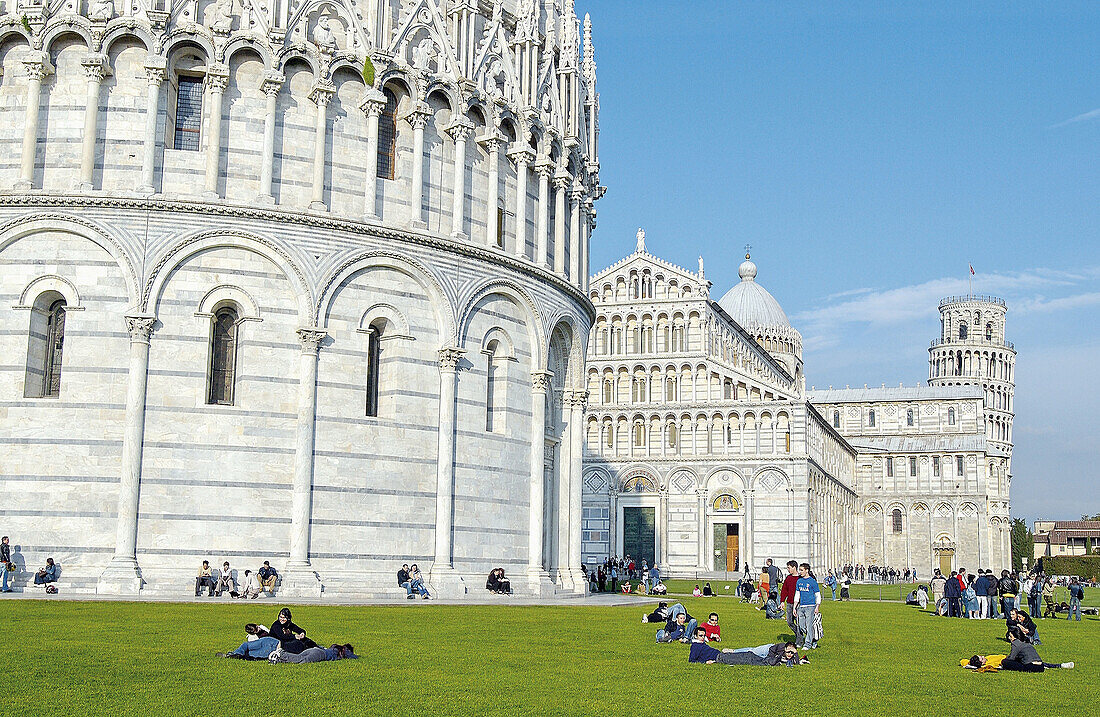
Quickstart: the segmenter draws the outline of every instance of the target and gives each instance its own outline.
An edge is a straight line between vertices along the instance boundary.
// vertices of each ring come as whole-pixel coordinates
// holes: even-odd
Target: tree
[[[1100,521],[1100,513],[1092,516],[1086,515],[1082,515],[1081,520],[1084,521]]]
[[[1084,540],[1084,547],[1085,555],[1093,555],[1093,546],[1091,538],[1086,536]]]
[[[1014,518],[1012,522],[1011,536],[1012,564],[1015,571],[1023,570],[1023,559],[1026,558],[1029,564],[1034,563],[1034,534],[1029,530],[1025,521],[1019,518]]]

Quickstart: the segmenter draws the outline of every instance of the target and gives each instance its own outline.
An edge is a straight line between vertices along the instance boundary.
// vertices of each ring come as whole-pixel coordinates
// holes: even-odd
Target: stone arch
[[[338,288],[348,279],[359,272],[374,267],[386,267],[406,274],[422,286],[430,298],[437,320],[437,328],[444,345],[455,345],[458,335],[456,327],[454,308],[436,277],[421,264],[407,257],[388,252],[374,251],[355,255],[331,272],[328,278],[320,284],[321,289],[314,313],[318,326],[327,326],[329,313]]]
[[[44,292],[53,292],[65,298],[67,312],[84,308],[81,304],[78,290],[72,282],[64,277],[57,275],[42,275],[33,280],[22,290],[18,303],[14,308],[25,309],[32,308],[35,299]]]
[[[15,23],[0,28],[0,45],[9,41],[12,36],[17,36],[22,38],[28,45],[32,45],[34,37],[27,33],[21,24]]]
[[[561,385],[577,389],[583,388],[583,377],[581,369],[584,361],[583,352],[586,344],[581,339],[574,318],[567,314],[559,314],[548,325],[550,327],[545,344],[549,347],[554,345],[554,337],[557,336],[559,342],[564,341],[568,343],[568,358],[569,376],[564,377]],[[547,354],[547,367],[549,371],[550,351],[548,347]]]
[[[84,42],[87,50],[91,51],[95,44],[93,40],[90,21],[80,16],[68,15],[56,21],[47,24],[43,31],[39,41],[42,48],[47,54],[52,54],[52,46],[55,41],[67,35],[71,34],[79,36]]]
[[[480,343],[480,351],[484,353],[488,353],[490,344],[495,341],[504,346],[504,349],[501,355],[502,358],[515,358],[515,345],[513,340],[506,330],[500,327],[493,327],[485,334]]]
[[[711,471],[705,478],[704,483],[708,490],[730,490],[743,492],[746,486],[746,482],[744,476],[738,471],[729,467],[719,467]]]
[[[379,303],[371,306],[364,312],[359,324],[359,331],[368,331],[373,323],[381,318],[396,328],[396,333],[391,334],[391,337],[412,339],[408,321],[403,312],[389,304]]]
[[[155,315],[165,283],[175,269],[191,257],[205,250],[216,248],[235,248],[253,252],[265,257],[281,269],[294,288],[298,307],[299,320],[305,325],[312,324],[312,296],[307,279],[298,265],[283,248],[274,242],[263,237],[235,230],[210,230],[198,233],[180,240],[167,251],[154,266],[146,283],[141,302],[142,309]]]
[[[769,492],[775,492],[781,490],[789,490],[791,486],[790,478],[784,471],[777,467],[773,466],[765,466],[756,472],[753,477],[751,485],[754,490],[758,490],[762,489]]]
[[[681,493],[689,493],[699,486],[699,479],[696,471],[691,468],[684,466],[678,466],[670,469],[665,479],[662,483],[662,487],[666,489],[674,488]]]
[[[533,352],[532,365],[538,367],[544,366],[545,348],[540,336],[542,323],[542,318],[537,306],[527,291],[513,282],[505,279],[488,280],[475,288],[461,305],[459,312],[458,335],[463,336],[469,324],[476,306],[485,298],[493,294],[498,294],[508,299],[522,310],[525,316],[530,344]]]
[[[127,285],[127,292],[131,306],[139,306],[140,293],[136,268],[126,248],[114,238],[109,230],[86,219],[59,214],[38,214],[14,219],[0,226],[0,253],[9,245],[20,239],[33,234],[53,231],[66,232],[86,239],[98,245],[112,256],[122,271]]]
[[[303,45],[292,45],[287,47],[276,56],[275,60],[276,70],[280,73],[285,74],[286,67],[290,62],[297,61],[301,61],[309,67],[313,74],[315,80],[322,77],[319,60],[314,52],[308,49]]]
[[[220,304],[229,301],[233,302],[239,309],[242,320],[259,319],[259,306],[253,297],[243,288],[233,285],[223,284],[210,289],[199,302],[197,313],[212,316]]]
[[[217,55],[211,38],[200,25],[192,25],[185,29],[177,29],[167,34],[162,42],[163,47],[162,54],[170,58],[172,54],[185,47],[190,46],[203,52],[208,62],[214,60]]]
[[[637,467],[631,467],[621,473],[618,488],[618,492],[647,493],[657,493],[660,489],[660,482],[655,472],[647,468]]]
[[[221,51],[224,64],[228,65],[232,62],[234,55],[242,51],[249,51],[259,56],[267,68],[273,68],[275,63],[275,58],[269,47],[261,43],[255,43],[251,37],[234,37]]]

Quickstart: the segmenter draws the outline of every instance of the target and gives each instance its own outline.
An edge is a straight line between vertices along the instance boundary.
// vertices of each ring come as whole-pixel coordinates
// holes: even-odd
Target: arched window
[[[604,429],[605,433],[605,444],[608,448],[612,448],[614,445],[614,433],[612,425],[609,423],[606,424]]]
[[[885,462],[886,468],[886,473],[887,477],[894,477],[894,465],[892,457],[887,457]]]
[[[502,203],[497,209],[497,222],[495,242],[497,247],[503,249],[505,246],[505,209]]]
[[[876,427],[876,413],[874,409],[869,410],[869,427]]]
[[[933,473],[934,477],[940,477],[941,473],[941,465],[939,456],[934,456],[932,460],[933,468]]]
[[[370,417],[377,417],[379,413],[379,398],[381,379],[382,340],[385,328],[385,323],[382,319],[371,324],[367,333],[368,342],[367,349],[366,384],[366,397],[365,416]]]
[[[892,525],[893,533],[897,534],[902,532],[903,528],[903,519],[902,510],[895,508],[892,512]]]
[[[676,382],[674,378],[668,377],[665,382],[666,390],[666,401],[673,402],[676,400]]]
[[[503,428],[503,412],[506,401],[504,395],[506,388],[506,369],[500,348],[500,341],[492,340],[487,345],[485,350],[487,366],[485,394],[486,398],[486,432],[501,432]]]
[[[909,473],[911,477],[915,477],[917,474],[917,457],[909,457]]]
[[[730,512],[739,510],[740,506],[735,497],[729,494],[723,494],[718,496],[713,500],[712,505],[713,510],[717,512]]]
[[[211,362],[209,376],[208,399],[207,403],[213,405],[234,405],[234,396],[239,315],[233,306],[224,306],[216,311],[213,318],[211,342]]]
[[[953,426],[956,424],[956,413],[954,408],[948,408],[948,425]]]
[[[966,340],[968,337],[968,326],[966,322],[959,322],[959,340]]]
[[[613,384],[610,379],[606,379],[603,383],[603,404],[611,404],[613,401]]]
[[[192,151],[199,151],[202,121],[203,77],[199,76],[176,75],[176,91],[173,97],[173,148],[177,150]]]
[[[376,177],[393,181],[395,177],[397,138],[397,120],[396,116],[398,105],[397,96],[390,89],[384,89],[386,104],[379,118],[378,135],[378,150],[376,170]],[[503,223],[498,222],[498,226]]]
[[[906,415],[906,425],[910,427],[914,426],[915,419],[914,416],[914,412],[912,409],[908,409]]]
[[[58,292],[49,291],[44,293],[35,300],[31,314],[24,392],[24,397],[45,398],[55,398],[59,397],[67,305],[65,300]]]
[[[678,429],[677,425],[673,423],[668,425],[668,447],[673,448],[677,446]]]
[[[987,323],[985,327],[985,340],[988,342],[992,342],[993,338],[993,328],[991,323]]]
[[[832,420],[833,426],[836,430],[840,428],[840,411],[834,411]]]
[[[960,455],[956,457],[956,470],[957,476],[964,476],[964,456]]]
[[[645,443],[645,430],[642,422],[637,422],[634,424],[633,435],[634,440],[633,442],[635,447],[644,447]]]

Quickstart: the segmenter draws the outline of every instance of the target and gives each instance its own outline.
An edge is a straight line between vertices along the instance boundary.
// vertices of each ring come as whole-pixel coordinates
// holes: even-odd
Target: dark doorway
[[[623,507],[623,547],[624,555],[630,555],[639,566],[643,558],[652,566],[655,560],[655,508],[633,507]]]
[[[713,540],[715,558],[713,570],[720,571],[736,572],[739,568],[739,524],[714,524],[713,528],[714,542]]]

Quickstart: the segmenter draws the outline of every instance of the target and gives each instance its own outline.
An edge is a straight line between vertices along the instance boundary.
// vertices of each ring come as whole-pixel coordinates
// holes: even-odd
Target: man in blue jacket
[[[989,616],[989,601],[987,593],[987,579],[983,570],[979,569],[977,578],[972,586],[977,597],[979,608],[979,619],[987,619]]]
[[[945,585],[944,592],[944,596],[947,600],[948,608],[948,617],[961,617],[960,601],[961,593],[957,577],[959,573],[952,571]]]
[[[1084,591],[1078,577],[1073,577],[1068,588],[1070,600],[1069,603],[1069,611],[1067,616],[1067,620],[1071,619],[1076,613],[1076,621],[1081,621],[1082,617],[1081,604],[1084,597]]]

